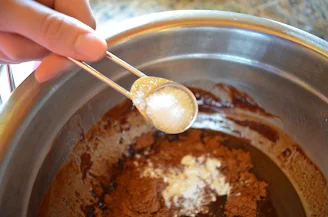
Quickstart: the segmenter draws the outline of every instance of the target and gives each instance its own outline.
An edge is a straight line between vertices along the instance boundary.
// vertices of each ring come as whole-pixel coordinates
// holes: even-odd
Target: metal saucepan
[[[309,157],[321,170],[326,178],[328,177],[327,159],[328,153],[328,42],[295,28],[269,20],[234,13],[207,11],[177,11],[154,14],[126,21],[115,28],[108,27],[108,42],[110,51],[150,75],[160,76],[180,82],[186,82],[199,79],[204,79],[231,84],[253,96],[260,105],[270,112],[282,118],[283,125],[277,126],[293,138],[303,149]],[[61,76],[58,80],[39,85],[32,76],[16,89],[8,102],[1,108],[0,123],[0,203],[1,215],[18,217],[35,216],[41,200],[57,171],[79,139],[81,128],[86,132],[110,108],[122,100],[123,96],[80,69]],[[111,62],[104,60],[92,65],[128,90],[135,78]]]

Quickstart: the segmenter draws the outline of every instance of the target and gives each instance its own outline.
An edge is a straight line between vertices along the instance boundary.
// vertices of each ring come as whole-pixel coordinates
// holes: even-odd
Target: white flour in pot
[[[187,154],[181,161],[181,168],[171,168],[165,171],[160,168],[154,168],[152,163],[150,161],[147,167],[143,170],[142,177],[162,178],[167,185],[162,194],[166,204],[169,208],[173,206],[180,209],[180,215],[193,216],[202,211],[202,208],[209,203],[215,201],[217,195],[228,195],[230,191],[230,184],[225,182],[225,177],[219,170],[221,163],[218,159],[206,157],[205,156],[195,157]]]

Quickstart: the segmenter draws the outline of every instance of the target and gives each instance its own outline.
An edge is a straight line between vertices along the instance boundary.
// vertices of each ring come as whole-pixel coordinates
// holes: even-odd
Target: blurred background
[[[97,22],[97,29],[101,32],[110,31],[107,26],[126,19],[147,14],[171,10],[184,10],[193,9],[197,10],[201,9],[212,10],[230,11],[258,16],[278,21],[299,28],[315,35],[325,40],[328,40],[328,0],[89,0]],[[28,63],[17,64],[8,66],[6,65],[0,65],[0,104],[3,103],[10,97],[11,91],[21,84],[34,70],[38,63],[36,62],[26,62]]]

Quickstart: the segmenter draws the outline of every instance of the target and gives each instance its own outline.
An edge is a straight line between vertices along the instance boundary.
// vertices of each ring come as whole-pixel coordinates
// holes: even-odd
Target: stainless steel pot
[[[177,11],[150,15],[130,20],[115,27],[107,27],[108,44],[113,53],[150,75],[162,76],[180,82],[184,82],[203,78],[231,84],[248,93],[268,111],[281,117],[284,122],[283,126],[278,126],[298,142],[308,155],[328,178],[328,43],[314,36],[289,26],[268,20],[234,13],[207,11]],[[1,108],[0,123],[0,202],[1,217],[35,216],[40,202],[56,172],[78,139],[81,128],[87,131],[103,113],[123,99],[121,95],[88,74],[80,70],[75,70],[54,81],[39,85],[31,75],[13,94],[8,102]],[[125,88],[129,88],[135,78],[130,74],[109,61],[104,60],[92,65]]]

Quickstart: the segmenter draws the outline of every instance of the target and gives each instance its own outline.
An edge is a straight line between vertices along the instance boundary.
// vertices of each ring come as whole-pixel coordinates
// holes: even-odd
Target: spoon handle
[[[110,59],[114,62],[126,69],[134,74],[139,77],[145,77],[148,76],[137,69],[126,62],[119,58],[113,54],[107,51],[105,56]]]
[[[92,67],[84,62],[73,59],[74,58],[66,57],[81,68],[93,75],[113,88],[127,97],[127,98],[132,99],[132,97],[131,93],[113,81],[108,78]],[[144,73],[139,72],[142,74]]]
[[[84,62],[73,59],[74,58],[66,57],[80,67],[104,82],[127,97],[132,100],[132,94],[128,91],[113,81],[108,78],[98,71],[89,65]],[[126,62],[119,58],[113,54],[107,51],[106,52],[106,57],[131,72],[139,77],[145,77],[148,75],[146,75]]]

